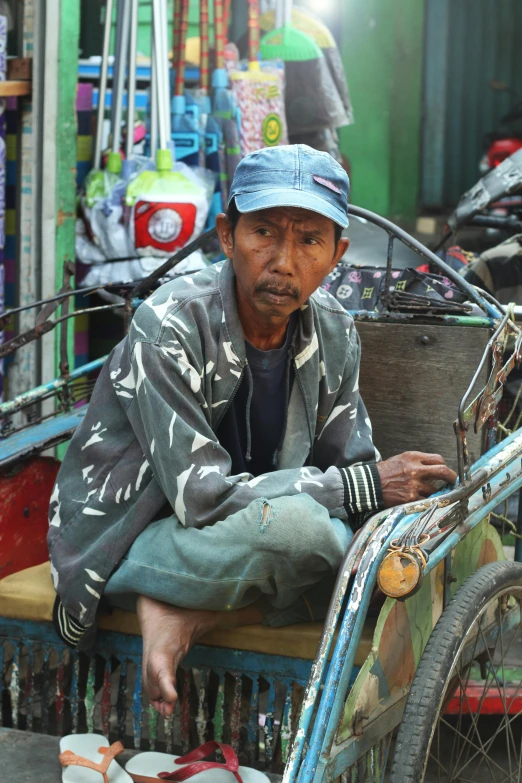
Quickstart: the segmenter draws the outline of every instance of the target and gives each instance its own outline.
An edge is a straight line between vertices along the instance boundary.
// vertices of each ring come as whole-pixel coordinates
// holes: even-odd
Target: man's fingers
[[[425,498],[429,497],[437,491],[435,487],[431,483],[422,481],[418,482],[417,489],[418,494],[421,498]]]
[[[457,478],[457,474],[446,465],[444,464],[437,464],[435,465],[425,465],[419,473],[419,479],[426,481],[435,480],[444,481],[450,484],[454,484]]]
[[[423,465],[441,465],[445,464],[444,458],[440,454],[424,453],[419,453],[418,456],[420,460]]]

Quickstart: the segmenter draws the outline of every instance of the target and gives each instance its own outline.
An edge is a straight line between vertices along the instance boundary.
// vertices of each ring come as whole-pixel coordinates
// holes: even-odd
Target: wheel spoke
[[[504,722],[508,714],[506,709],[505,692],[505,684],[502,690],[497,674],[497,671],[500,666],[500,663],[495,670],[495,667],[485,640],[486,649],[497,687],[500,696],[504,707]],[[506,741],[507,745],[508,761],[510,769],[510,774],[512,774],[512,770],[510,746],[510,736],[514,745],[514,739],[510,727],[506,727]],[[501,729],[500,727],[493,737],[489,742],[488,747],[489,748]],[[503,667],[503,663],[502,642],[501,645],[502,669]]]
[[[503,693],[502,698],[504,709],[504,713],[505,719],[508,715],[506,701],[506,696],[505,673],[504,662],[505,658],[504,653],[502,611],[502,598],[498,602],[498,624],[500,635],[500,652],[501,656],[502,678]],[[513,749],[516,757],[516,747],[509,720],[506,720],[506,741],[508,753],[508,761],[511,778],[513,774],[513,769],[511,760],[510,739],[513,744]]]
[[[431,752],[430,757],[438,764],[438,780],[441,781],[441,768],[444,769],[440,761],[440,725],[442,724],[453,732],[453,739],[449,773],[445,783],[456,781],[463,783],[468,779],[463,777],[464,770],[480,758],[487,768],[492,782],[498,783],[498,773],[502,774],[502,781],[522,783],[522,738],[519,752],[514,738],[512,724],[521,713],[510,717],[509,710],[515,702],[522,685],[522,679],[513,694],[508,697],[506,690],[505,663],[507,654],[515,639],[519,637],[522,623],[518,623],[506,644],[502,611],[499,597],[496,618],[498,630],[494,648],[489,647],[482,621],[486,615],[482,615],[474,626],[477,630],[469,665],[464,667],[461,657],[450,673],[449,681],[456,675],[458,680],[460,693],[460,708],[457,720],[457,728],[440,716],[437,727],[437,750],[439,759],[435,759]],[[485,700],[492,687],[498,692],[504,711],[500,723],[493,735],[485,741],[482,740],[478,723]],[[480,639],[488,659],[487,671],[483,689],[477,709],[473,710],[467,693],[472,669],[471,663],[476,659],[477,644]],[[505,732],[507,757],[509,771],[505,770],[489,756],[489,752],[495,741],[501,732]],[[462,728],[463,711],[466,707],[471,725],[465,734]],[[494,658],[499,646],[500,661],[495,665]],[[456,752],[459,754],[454,762]],[[464,668],[468,669],[463,676]]]
[[[494,734],[489,738],[485,744],[485,750],[488,752],[495,740],[503,729],[506,728],[507,733],[506,721],[510,723],[509,716],[506,712],[506,706],[504,700],[504,715]],[[498,681],[495,675],[495,671],[493,665],[490,668],[496,681],[499,695],[501,695],[500,687]],[[509,756],[509,737],[507,734],[508,752],[508,758]],[[513,736],[510,728],[509,733],[514,742]],[[484,688],[484,695],[487,689],[488,688]],[[483,703],[483,698],[481,701],[481,707]],[[515,754],[516,756],[516,748],[514,748]],[[515,719],[518,716],[514,716]]]
[[[456,741],[457,737],[454,737],[452,748],[452,752],[450,762],[450,770],[454,769],[453,760],[455,751]],[[460,708],[458,726],[460,731],[461,722],[462,718],[462,697],[463,689],[461,683]],[[474,661],[479,635],[477,632],[475,639],[473,649],[471,656],[471,661]],[[471,666],[469,666],[467,671],[466,686],[466,690],[469,680]],[[462,751],[462,749],[457,757],[456,764],[458,765]],[[469,737],[471,726],[467,736]],[[480,617],[479,619],[479,627],[480,625]],[[460,675],[458,675],[459,679],[460,681]],[[467,693],[465,693],[466,697],[467,699]],[[451,672],[450,675],[451,678]]]
[[[516,783],[522,783],[522,735],[521,733],[520,750],[518,768],[517,780]]]
[[[451,724],[441,717],[439,721],[453,732],[456,732],[463,740],[471,745],[473,749],[477,751],[483,758],[487,765],[493,781],[494,783],[498,783],[493,775],[491,765],[495,766],[508,780],[506,771],[501,768],[493,759],[489,758],[483,750],[472,742],[460,732],[458,732]]]
[[[471,664],[467,671],[466,683],[464,686],[461,681],[461,711],[462,709],[462,692],[464,692],[466,696],[466,701],[468,701],[468,707],[471,724],[466,736],[466,740],[468,740],[473,729],[475,729],[481,745],[486,752],[489,747],[485,748],[480,738],[474,717],[474,712],[471,707],[467,698],[467,688],[471,671]],[[477,633],[471,657],[471,663],[475,658],[477,645],[479,638],[482,633],[481,625],[481,618],[478,618],[477,627],[481,634]],[[482,695],[477,712],[479,716],[486,696],[489,677],[489,673],[488,673]],[[464,745],[457,759],[457,765],[459,762],[464,749]],[[469,758],[470,749],[468,744],[466,758]],[[470,761],[478,755],[475,754]],[[459,679],[460,681],[460,674],[458,674]]]
[[[392,783],[399,783],[403,771],[410,765],[415,777],[420,780],[425,773],[427,779],[444,783],[522,783],[522,719],[522,707],[522,677],[519,672],[522,637],[522,567],[512,563],[496,563],[483,566],[458,593],[462,600],[455,599],[445,610],[423,656],[416,674],[417,685],[409,696],[392,771]],[[428,743],[425,735],[415,735],[419,717],[431,728]],[[429,678],[435,678],[433,687]]]
[[[469,760],[469,755],[471,748],[471,743],[468,741],[472,730],[473,729],[485,758],[487,758],[487,751],[483,744],[471,704],[469,702],[466,689],[465,688],[460,677],[460,673],[456,673],[460,681],[461,697],[463,693],[468,707],[468,712],[471,723],[471,725],[465,738],[466,741],[463,745],[456,762],[456,766],[457,768],[465,748],[466,750],[466,757],[465,762],[458,770],[457,775],[470,764],[480,751],[477,751]]]
[[[442,783],[441,778],[441,767],[446,773],[446,770],[440,762],[439,760],[440,758],[440,723],[438,723],[437,726],[437,738],[438,756],[437,761],[436,759],[438,765],[437,769],[438,775],[438,779],[439,783]]]
[[[436,763],[437,765],[437,769],[439,781],[441,781],[441,777],[440,776],[441,770],[447,775],[448,775],[448,771],[445,766],[444,766],[440,760],[440,758],[435,758],[434,756],[430,756],[430,760]],[[446,783],[447,779],[446,777],[442,783]]]

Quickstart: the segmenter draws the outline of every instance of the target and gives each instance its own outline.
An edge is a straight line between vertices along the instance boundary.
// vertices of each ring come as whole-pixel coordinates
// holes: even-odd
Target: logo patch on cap
[[[312,175],[313,179],[318,183],[337,193],[342,195],[342,191],[331,181],[322,177],[316,175]]]

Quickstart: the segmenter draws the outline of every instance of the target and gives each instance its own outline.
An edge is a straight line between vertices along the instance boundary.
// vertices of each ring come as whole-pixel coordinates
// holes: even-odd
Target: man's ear
[[[225,213],[219,213],[216,218],[216,227],[221,246],[222,249],[227,258],[231,258],[233,252],[234,242],[233,238],[232,227]]]
[[[350,240],[346,237],[341,237],[336,247],[335,251],[330,267],[329,273],[332,272],[335,267],[347,251],[350,244]]]

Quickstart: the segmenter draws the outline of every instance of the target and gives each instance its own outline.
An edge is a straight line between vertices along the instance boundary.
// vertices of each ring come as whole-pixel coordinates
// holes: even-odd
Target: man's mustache
[[[264,291],[274,294],[290,296],[296,300],[298,300],[300,296],[300,292],[298,288],[290,284],[287,284],[283,286],[265,281],[260,283],[254,288],[257,293]]]

